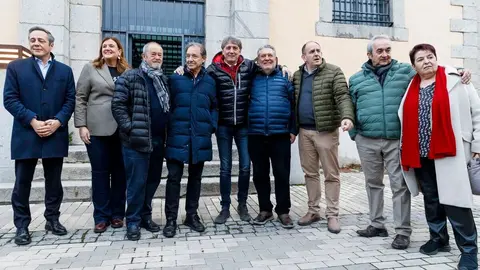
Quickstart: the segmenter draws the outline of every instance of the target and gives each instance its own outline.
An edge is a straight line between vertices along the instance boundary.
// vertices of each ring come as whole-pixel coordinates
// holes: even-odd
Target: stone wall
[[[70,65],[74,73],[75,81],[77,81],[83,66],[97,56],[101,41],[102,34],[101,29],[102,0],[70,0],[70,48]],[[70,131],[72,134],[72,144],[83,144],[78,134],[78,129],[74,128],[73,116],[69,124]]]
[[[70,0],[21,0],[21,6],[19,22],[19,43],[28,48],[28,30],[34,26],[40,26],[50,30],[55,38],[55,43],[54,52],[57,60],[70,65],[70,11]],[[44,8],[48,6],[48,10]],[[40,10],[44,10],[44,12],[40,12]]]
[[[463,33],[463,44],[457,45],[452,45],[452,58],[463,59],[463,66],[472,71],[472,82],[478,90],[480,86],[480,66],[478,62],[478,57],[480,54],[480,0],[451,0],[451,5],[462,7],[462,18],[451,19],[450,28],[451,32]]]
[[[242,54],[246,57],[252,59],[256,57],[256,52],[259,47],[269,42],[269,0],[217,0],[213,1],[206,1],[206,17],[205,21],[206,33],[205,39],[207,52],[208,65],[213,55],[221,50],[221,42],[224,37],[231,35],[240,38],[243,44]]]

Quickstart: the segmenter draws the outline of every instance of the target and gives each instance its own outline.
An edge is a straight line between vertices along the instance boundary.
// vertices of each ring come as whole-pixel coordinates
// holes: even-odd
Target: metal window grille
[[[133,67],[137,67],[141,60],[141,50],[144,44],[150,41],[155,41],[161,44],[164,49],[164,62],[163,67],[166,74],[170,74],[173,70],[184,62],[184,47],[188,42],[193,41],[204,43],[205,37],[205,0],[103,0],[102,13],[102,28],[103,36],[114,36],[120,39],[124,47],[127,59]]]
[[[333,17],[332,21],[336,23],[379,26],[390,27],[394,24],[391,20],[390,0],[333,0]]]

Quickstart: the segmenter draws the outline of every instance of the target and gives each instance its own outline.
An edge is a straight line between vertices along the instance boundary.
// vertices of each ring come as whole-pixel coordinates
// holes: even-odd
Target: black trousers
[[[167,160],[168,175],[167,180],[166,187],[165,212],[167,220],[176,220],[178,216],[179,202],[180,198],[181,180],[183,175],[184,163],[176,160]],[[189,164],[188,169],[188,177],[185,209],[187,216],[191,216],[197,214],[201,189],[201,179],[204,166],[204,161],[196,164]]]
[[[270,200],[271,191],[270,176],[270,160],[271,162],[274,178],[276,203],[275,212],[279,215],[284,214],[288,214],[291,206],[290,193],[290,186],[289,182],[290,174],[291,146],[289,134],[282,134],[278,135],[265,136],[259,135],[249,135],[248,142],[249,152],[253,167],[253,180],[258,196],[260,211],[272,212],[273,206]]]
[[[456,243],[459,249],[462,253],[473,254],[477,254],[478,250],[477,245],[477,232],[476,227],[471,209],[441,204],[439,199],[434,161],[426,158],[421,158],[421,168],[415,169],[415,173],[420,184],[420,187],[424,197],[425,213],[430,233],[430,239],[442,243],[448,243],[449,239],[447,228],[447,216],[451,224],[455,238]]]
[[[18,228],[27,228],[31,221],[31,214],[29,205],[29,201],[31,189],[31,185],[38,159],[20,159],[15,161],[15,174],[16,178],[14,188],[12,194],[12,206],[14,214],[14,225]],[[63,197],[63,189],[61,181],[61,174],[63,166],[63,158],[47,158],[42,160],[42,164],[44,169],[45,185],[45,208],[44,217],[49,221],[58,220],[60,215],[60,208]]]

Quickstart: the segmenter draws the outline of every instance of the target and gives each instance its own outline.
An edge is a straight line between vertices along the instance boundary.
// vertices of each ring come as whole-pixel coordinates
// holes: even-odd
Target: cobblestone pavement
[[[412,224],[414,228],[411,247],[403,251],[391,249],[390,245],[394,235],[392,220],[391,199],[385,199],[385,209],[390,237],[366,239],[356,236],[355,231],[368,225],[368,208],[363,175],[358,173],[342,174],[341,213],[342,232],[337,235],[327,232],[325,220],[311,226],[303,227],[296,225],[294,229],[288,230],[281,228],[277,220],[264,226],[254,226],[240,221],[237,213],[232,211],[232,218],[224,225],[215,225],[212,221],[219,211],[219,197],[201,197],[199,212],[207,227],[206,232],[201,234],[189,230],[183,225],[179,226],[179,232],[175,238],[167,239],[159,233],[152,234],[142,229],[141,240],[133,242],[124,239],[125,229],[109,229],[103,234],[93,234],[92,204],[88,202],[63,203],[61,220],[70,233],[65,236],[57,236],[46,234],[43,228],[45,223],[43,216],[44,205],[31,205],[32,219],[30,228],[33,243],[25,247],[18,247],[11,241],[15,231],[12,220],[12,211],[9,205],[0,206],[0,269],[197,269],[366,269],[430,269],[434,270],[455,269],[460,253],[451,239],[452,251],[434,256],[426,256],[418,252],[418,247],[428,239],[428,232],[423,212],[422,198],[418,197],[412,200]],[[292,186],[291,191],[292,207],[291,212],[292,218],[296,220],[305,214],[307,201],[305,186]],[[164,224],[163,207],[163,200],[154,200],[154,221]],[[258,207],[256,195],[249,195],[249,207],[252,215],[256,215]],[[385,198],[391,198],[391,193],[386,180]],[[477,207],[473,212],[478,225],[480,212]],[[475,204],[479,205],[480,199],[475,198]],[[180,217],[184,216],[183,208]]]

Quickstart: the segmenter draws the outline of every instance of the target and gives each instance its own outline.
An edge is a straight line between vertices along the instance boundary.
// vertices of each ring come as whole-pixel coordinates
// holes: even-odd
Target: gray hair
[[[221,47],[222,51],[229,43],[236,45],[240,48],[241,51],[242,47],[242,43],[241,40],[235,37],[231,36],[227,36],[222,40]]]
[[[260,47],[257,51],[257,57],[263,49],[271,49],[276,57],[276,52],[275,48],[271,45],[267,44],[268,45],[264,45]]]
[[[146,54],[148,52],[150,45],[156,44],[160,46],[161,48],[161,45],[159,43],[152,41],[147,43],[143,46],[142,53],[142,54]]]
[[[371,54],[373,53],[373,47],[374,43],[376,40],[385,39],[391,41],[390,37],[387,35],[376,35],[370,40],[367,46],[367,52]]]
[[[204,45],[200,43],[196,42],[191,42],[186,45],[185,52],[187,52],[190,47],[199,47],[200,49],[201,55],[202,57],[206,57],[207,53]]]
[[[46,33],[48,38],[49,44],[50,44],[54,43],[55,39],[51,32],[42,27],[38,26],[33,26],[35,27],[30,28],[28,34],[30,39],[30,34],[34,31],[41,31]]]

